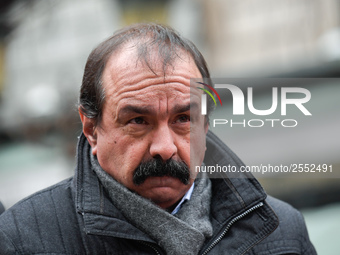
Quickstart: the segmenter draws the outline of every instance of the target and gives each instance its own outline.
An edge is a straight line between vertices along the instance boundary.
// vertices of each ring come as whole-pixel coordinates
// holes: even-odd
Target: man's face
[[[151,200],[163,208],[168,208],[175,204],[188,190],[196,177],[195,166],[200,166],[203,160],[205,151],[205,137],[207,130],[204,117],[200,113],[200,101],[201,93],[198,89],[190,91],[190,78],[200,78],[201,75],[193,60],[188,54],[183,52],[167,69],[164,76],[162,63],[155,54],[150,56],[153,72],[143,62],[138,60],[135,47],[126,47],[113,54],[108,61],[102,77],[106,98],[103,108],[101,121],[95,128],[92,121],[81,114],[83,125],[83,131],[91,145],[93,154],[97,156],[100,166],[119,182],[140,195]],[[189,184],[185,184],[177,178],[168,176],[156,177],[149,177],[140,184],[134,183],[133,178],[135,170],[140,164],[154,158],[161,158],[163,162],[170,159],[186,163],[189,167],[191,174]]]

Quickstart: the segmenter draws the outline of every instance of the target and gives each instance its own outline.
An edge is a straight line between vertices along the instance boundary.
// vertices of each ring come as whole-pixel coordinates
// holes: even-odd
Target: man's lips
[[[180,181],[181,184],[181,181],[177,178],[169,176],[156,177],[152,176],[150,177],[148,177],[145,181],[145,185],[151,185],[155,187],[167,187],[172,185],[176,183],[177,185]]]

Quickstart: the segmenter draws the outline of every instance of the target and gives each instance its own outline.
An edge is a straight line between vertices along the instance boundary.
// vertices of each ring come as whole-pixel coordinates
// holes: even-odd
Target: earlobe
[[[209,125],[208,121],[205,125],[205,134],[207,134],[209,129]]]
[[[83,128],[82,130],[88,141],[91,146],[93,155],[96,155],[97,151],[97,132],[94,119],[93,119],[86,117],[79,109],[79,113],[81,120]]]
[[[207,122],[205,126],[205,134],[207,135],[209,128],[209,122]],[[206,152],[207,148],[205,145],[205,150]]]

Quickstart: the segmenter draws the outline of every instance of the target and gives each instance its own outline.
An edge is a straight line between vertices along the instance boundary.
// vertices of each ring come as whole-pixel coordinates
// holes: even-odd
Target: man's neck
[[[167,208],[167,211],[172,214],[174,215],[175,214],[180,210],[182,205],[187,201],[191,199],[191,195],[192,195],[194,189],[195,183],[193,183],[189,189],[183,197],[179,201],[169,208]]]

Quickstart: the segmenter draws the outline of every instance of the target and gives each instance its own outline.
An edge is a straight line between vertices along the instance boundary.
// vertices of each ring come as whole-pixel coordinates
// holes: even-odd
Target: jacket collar
[[[239,172],[241,166],[244,166],[244,164],[229,147],[224,144],[216,135],[209,131],[206,138],[207,148],[204,160],[206,166],[216,166],[232,168],[236,170],[236,172],[222,172],[209,175],[211,176],[213,190],[212,199],[212,216],[219,222],[223,222],[236,214],[246,210],[258,203],[265,200],[267,196],[262,187],[252,174]]]
[[[77,212],[83,215],[85,226],[85,231],[89,234],[105,235],[138,240],[153,242],[151,239],[138,229],[131,225],[127,221],[117,208],[112,204],[108,196],[99,181],[96,175],[91,169],[91,164],[89,155],[91,148],[84,134],[79,137],[77,152],[77,167],[74,180],[76,188],[76,204]],[[246,210],[266,198],[266,194],[256,179],[250,174],[239,173],[231,176],[223,174],[219,174],[212,177],[212,190],[211,215],[214,220],[214,225],[220,226],[239,213]],[[238,168],[244,164],[241,161],[219,138],[209,131],[207,135],[207,152],[204,161],[206,165],[234,166]]]

